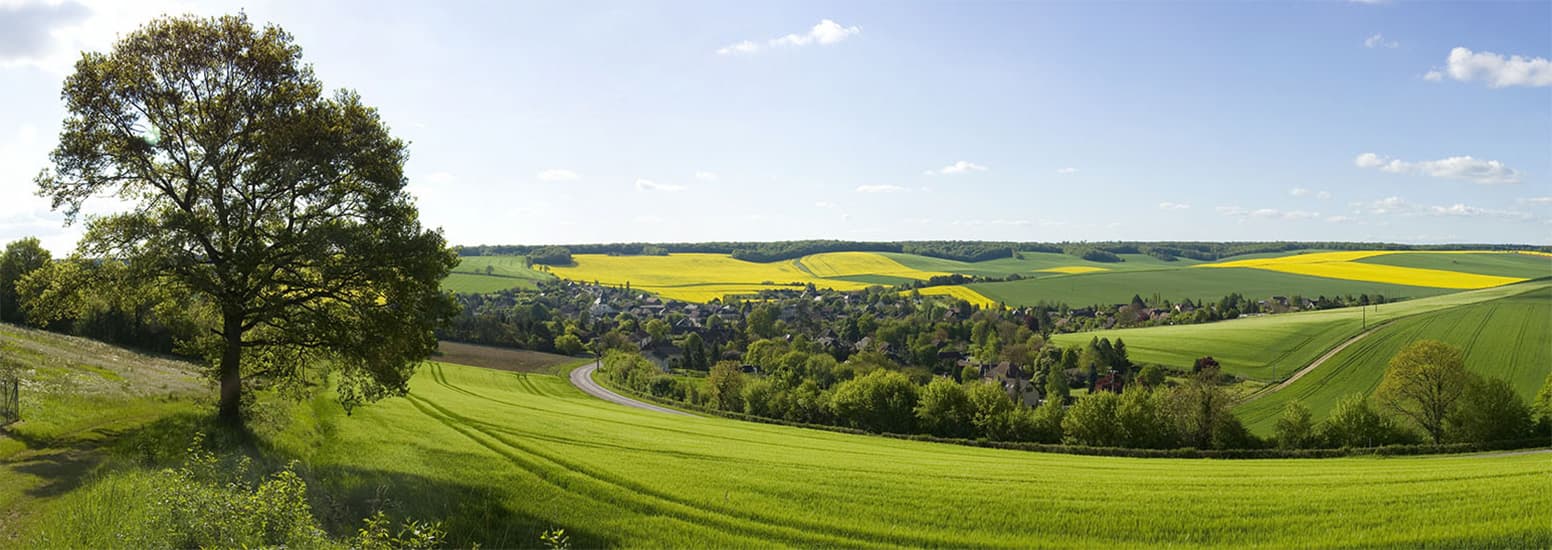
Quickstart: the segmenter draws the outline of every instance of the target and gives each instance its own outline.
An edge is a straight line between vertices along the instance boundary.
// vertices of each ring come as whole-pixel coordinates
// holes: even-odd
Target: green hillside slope
[[[1421,339],[1438,339],[1465,349],[1467,367],[1484,375],[1508,380],[1528,402],[1552,370],[1552,343],[1545,339],[1552,331],[1552,288],[1542,287],[1534,291],[1478,304],[1462,306],[1394,321],[1343,350],[1317,368],[1283,389],[1242,405],[1235,411],[1254,432],[1268,434],[1285,404],[1291,400],[1300,401],[1310,408],[1316,420],[1323,418],[1343,396],[1353,393],[1371,394],[1378,386],[1390,359],[1406,345]]]
[[[1051,341],[1062,346],[1082,345],[1095,337],[1124,340],[1133,361],[1187,367],[1197,358],[1210,355],[1219,360],[1227,372],[1262,380],[1281,380],[1347,339],[1360,333],[1365,319],[1372,325],[1387,320],[1507,297],[1552,287],[1552,281],[1533,281],[1508,286],[1442,295],[1366,308],[1348,308],[1274,315],[1195,325],[1165,326],[1053,335]]]

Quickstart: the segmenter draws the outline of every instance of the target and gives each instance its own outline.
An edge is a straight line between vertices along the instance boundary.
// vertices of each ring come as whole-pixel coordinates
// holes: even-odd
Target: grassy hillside
[[[385,400],[347,415],[326,395],[297,404],[256,427],[262,465],[299,461],[316,511],[335,535],[349,534],[374,507],[395,516],[443,520],[454,546],[534,547],[542,530],[563,527],[576,547],[954,546],[977,547],[1186,545],[1191,546],[1403,546],[1542,547],[1552,544],[1552,527],[1539,520],[1552,514],[1552,466],[1543,455],[1510,455],[1245,461],[1108,458],[1004,451],[831,433],[715,418],[660,415],[614,405],[583,395],[558,376],[437,364],[417,374],[409,397]],[[11,530],[7,545],[32,545],[34,531],[100,534],[103,541],[134,527],[134,511],[157,506],[156,493],[129,491],[146,467],[130,452],[103,478],[40,471],[35,453],[74,452],[75,440],[26,438],[27,454],[1,455],[0,531]],[[163,438],[173,442],[192,433],[193,424],[160,424]],[[179,394],[166,397],[169,411],[203,410]],[[82,398],[81,411],[115,402],[100,396]],[[967,512],[995,511],[996,521],[967,520]],[[1096,518],[1126,517],[1126,529]],[[109,441],[130,431],[100,432]]]
[[[32,519],[45,504],[100,470],[112,448],[133,451],[126,442],[148,424],[211,407],[205,400],[214,391],[191,364],[136,353],[95,342],[0,324],[0,371],[16,372],[21,378],[21,422],[0,429],[0,547],[18,547],[19,526]]]
[[[1316,369],[1283,389],[1243,405],[1236,411],[1251,429],[1263,434],[1268,434],[1286,402],[1296,399],[1308,406],[1317,420],[1325,417],[1341,398],[1352,393],[1371,393],[1377,388],[1390,359],[1407,344],[1422,339],[1436,339],[1465,348],[1467,367],[1484,375],[1508,380],[1528,402],[1552,370],[1552,347],[1544,338],[1552,332],[1552,287],[1540,286],[1536,290],[1505,298],[1433,312],[1397,320],[1343,350]]]
[[[1541,456],[1245,461],[1144,460],[1021,453],[854,436],[719,419],[651,414],[584,397],[558,377],[439,366],[417,378],[413,396],[369,407],[352,416],[325,414],[314,429],[289,431],[279,442],[335,482],[331,490],[358,494],[380,487],[417,517],[445,516],[491,548],[525,543],[544,526],[564,526],[579,546],[752,547],[765,545],[1023,547],[1036,543],[1069,546],[1158,544],[1211,545],[1414,545],[1428,542],[1477,546],[1542,546],[1552,541],[1552,528],[1536,520],[1552,514],[1552,503],[1541,497],[1552,488],[1552,466]],[[966,521],[966,512],[995,509],[998,521]],[[1094,518],[1127,516],[1126,530]],[[423,491],[451,487],[454,492],[427,494]],[[481,516],[509,518],[485,524]]]
[[[553,275],[536,271],[528,266],[525,256],[461,256],[459,264],[448,277],[442,281],[442,289],[463,293],[487,293],[514,288],[531,289],[536,288],[536,281],[554,279]]]
[[[1358,262],[1394,266],[1464,272],[1507,277],[1534,278],[1552,276],[1552,256],[1537,254],[1482,253],[1476,254],[1440,253],[1420,253],[1378,255],[1358,260]]]
[[[1133,295],[1150,296],[1156,293],[1169,300],[1215,300],[1234,292],[1260,299],[1274,295],[1295,296],[1381,294],[1389,298],[1430,296],[1451,292],[1445,289],[1332,279],[1245,268],[1146,270],[1056,276],[1017,281],[973,284],[968,287],[993,300],[1015,305],[1064,302],[1074,306],[1128,303]]]
[[[1357,307],[1275,315],[1195,325],[1166,326],[1054,335],[1051,340],[1061,346],[1080,345],[1095,337],[1125,340],[1130,357],[1135,361],[1187,367],[1196,358],[1209,355],[1219,360],[1227,372],[1263,380],[1282,379],[1347,339],[1360,333],[1364,317],[1371,325],[1387,320],[1500,298],[1552,287],[1550,281],[1534,281],[1510,286],[1449,294],[1368,308],[1366,312]],[[1201,270],[1210,273],[1223,270],[1215,270]]]

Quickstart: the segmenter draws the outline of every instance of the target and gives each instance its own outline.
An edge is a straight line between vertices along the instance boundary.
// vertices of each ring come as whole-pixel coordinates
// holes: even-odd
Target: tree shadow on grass
[[[585,525],[556,525],[508,504],[516,496],[509,488],[432,478],[422,475],[342,465],[307,466],[305,457],[293,456],[272,446],[247,429],[227,426],[208,414],[181,413],[169,415],[135,428],[116,430],[92,430],[90,438],[58,438],[18,437],[29,449],[0,464],[0,469],[10,469],[38,477],[43,481],[26,492],[35,497],[59,496],[92,481],[94,475],[110,475],[114,470],[176,468],[182,464],[197,433],[202,435],[205,447],[232,464],[240,457],[251,459],[250,482],[295,464],[295,471],[306,483],[313,514],[323,528],[336,538],[351,538],[362,526],[362,520],[381,510],[394,521],[394,531],[402,521],[413,520],[423,523],[442,522],[449,547],[523,548],[543,546],[539,535],[548,529],[563,528],[575,547],[591,548],[609,546],[613,542]]]

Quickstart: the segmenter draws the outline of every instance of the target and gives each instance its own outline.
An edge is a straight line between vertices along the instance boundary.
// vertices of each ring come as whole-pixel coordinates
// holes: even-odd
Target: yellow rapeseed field
[[[1196,267],[1242,267],[1329,278],[1452,289],[1477,289],[1504,285],[1526,280],[1520,278],[1457,272],[1453,271],[1395,266],[1356,262],[1361,259],[1381,255],[1410,253],[1410,251],[1376,251],[1353,251],[1323,252],[1268,258],[1262,258],[1203,264]],[[1446,253],[1491,253],[1488,251],[1450,251]],[[1442,253],[1438,251],[1426,251],[1426,253]]]
[[[1079,274],[1109,271],[1108,268],[1093,266],[1061,266],[1035,270],[1042,272],[1049,272],[1067,274]]]
[[[920,280],[926,280],[934,276],[946,276],[950,273],[924,271],[911,268],[881,254],[869,252],[834,252],[811,255],[797,260],[815,276],[828,278],[865,275],[878,275],[898,277]]]
[[[994,308],[998,306],[997,302],[965,286],[955,285],[951,286],[935,286],[918,289],[923,296],[949,296],[956,299],[962,299],[981,308]]]
[[[623,286],[628,283],[634,288],[678,300],[703,302],[729,295],[753,294],[763,289],[791,288],[811,283],[818,287],[839,290],[857,290],[871,286],[865,283],[825,279],[808,274],[789,262],[758,263],[734,259],[730,255],[686,253],[663,256],[614,256],[595,254],[573,255],[574,265],[550,267],[551,273],[562,278],[586,282],[596,282],[612,286]]]

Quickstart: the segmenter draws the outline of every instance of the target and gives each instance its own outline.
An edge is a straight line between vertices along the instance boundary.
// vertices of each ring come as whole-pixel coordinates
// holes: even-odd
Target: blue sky
[[[76,51],[108,48],[114,36],[159,13],[246,13],[290,30],[328,86],[356,88],[412,146],[407,171],[427,224],[442,227],[453,244],[800,239],[1171,240],[1300,240],[1552,243],[1552,3],[1390,3],[706,2],[384,3],[374,2],[0,2],[0,190],[0,241],[37,234],[55,251],[69,250],[81,228],[66,228],[30,190],[63,117],[58,88]],[[98,210],[120,207],[104,198]]]

